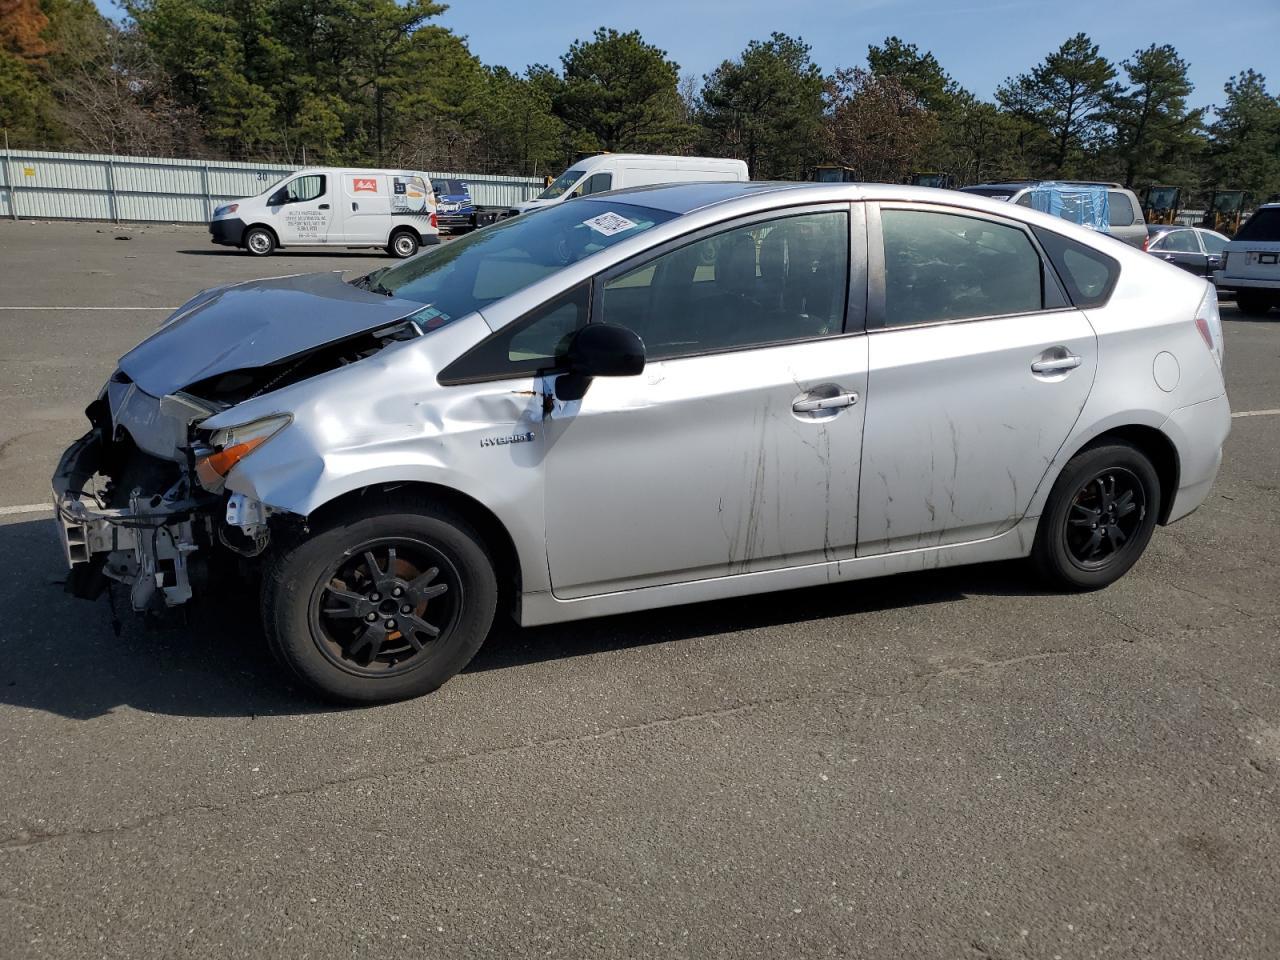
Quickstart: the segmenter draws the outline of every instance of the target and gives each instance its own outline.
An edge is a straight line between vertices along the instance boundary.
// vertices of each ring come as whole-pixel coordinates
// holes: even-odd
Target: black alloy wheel
[[[372,491],[351,504],[321,511],[303,532],[272,546],[263,582],[262,613],[268,646],[282,666],[306,686],[328,699],[346,703],[378,703],[422,695],[437,688],[469,663],[490,631],[498,605],[498,580],[488,545],[466,516],[412,492],[381,494]]]
[[[1122,577],[1141,556],[1151,538],[1162,503],[1161,481],[1147,453],[1131,443],[1117,439],[1103,441],[1074,455],[1057,478],[1040,517],[1031,557],[1043,577],[1055,586],[1071,590],[1093,590],[1107,586]]]
[[[1114,561],[1135,544],[1135,538],[1145,519],[1146,499],[1142,483],[1131,471],[1121,468],[1110,468],[1087,480],[1072,498],[1067,521],[1063,528],[1064,544],[1069,556],[1083,570],[1096,571]]]
[[[429,543],[405,538],[392,538],[365,543],[338,561],[317,586],[313,603],[312,634],[319,648],[336,666],[361,676],[388,676],[414,669],[417,657],[435,643],[447,643],[465,597],[459,576],[450,560]]]

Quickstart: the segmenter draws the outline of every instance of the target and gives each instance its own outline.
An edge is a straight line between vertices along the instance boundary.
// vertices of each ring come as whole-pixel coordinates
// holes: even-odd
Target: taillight
[[[436,213],[432,212],[430,215],[430,227],[438,229],[438,218]]]
[[[1149,252],[1149,247],[1151,240],[1151,236],[1149,235],[1144,238],[1141,249],[1145,252]]]
[[[1207,285],[1207,289],[1195,314],[1195,326],[1220,368],[1224,352],[1223,334],[1216,289],[1211,285]]]

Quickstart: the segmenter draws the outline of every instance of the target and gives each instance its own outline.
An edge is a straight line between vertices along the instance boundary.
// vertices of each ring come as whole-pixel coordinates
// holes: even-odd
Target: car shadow
[[[76,719],[93,719],[123,707],[165,715],[192,717],[304,715],[334,710],[289,681],[269,655],[258,619],[254,583],[158,625],[133,616],[123,590],[116,590],[114,619],[108,597],[91,603],[71,597],[63,590],[64,561],[51,518],[0,524],[0,551],[10,575],[0,578],[0,605],[9,624],[0,639],[0,703]],[[1033,595],[1043,592],[1021,564],[1004,563],[909,574],[878,580],[797,590],[526,629],[502,621],[466,671],[477,673],[685,639],[820,620],[901,607],[950,602],[970,596]]]
[[[384,254],[377,248],[346,250],[296,250],[288,248],[280,248],[272,257],[255,259],[267,260],[290,257],[323,259],[330,258],[351,259],[383,257],[390,263],[397,262],[395,258]],[[205,249],[190,249],[174,251],[180,255],[222,257],[251,257],[245,251],[230,247]]]

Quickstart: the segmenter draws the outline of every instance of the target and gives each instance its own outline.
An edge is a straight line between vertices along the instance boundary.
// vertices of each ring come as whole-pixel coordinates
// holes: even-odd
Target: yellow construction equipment
[[[1169,185],[1151,185],[1145,191],[1143,201],[1144,216],[1147,224],[1174,224],[1180,211],[1182,191],[1180,187]]]

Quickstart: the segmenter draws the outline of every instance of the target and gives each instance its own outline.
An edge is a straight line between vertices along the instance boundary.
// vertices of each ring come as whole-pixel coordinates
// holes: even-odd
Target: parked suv
[[[1032,207],[1032,191],[1052,184],[1067,187],[1092,187],[1105,188],[1107,204],[1106,228],[1101,230],[1135,247],[1143,247],[1148,237],[1146,226],[1141,204],[1134,192],[1117,183],[1088,181],[1009,181],[976,185],[962,188],[963,192],[973,193],[994,199],[1007,201],[1023,206]]]
[[[1234,292],[1239,310],[1250,316],[1263,316],[1273,307],[1280,307],[1280,202],[1261,205],[1240,229],[1222,254],[1221,265],[1214,275],[1215,284],[1222,290]]]

